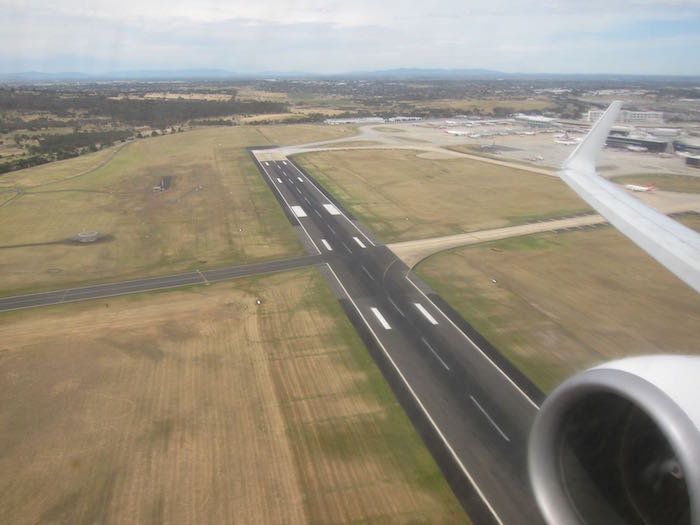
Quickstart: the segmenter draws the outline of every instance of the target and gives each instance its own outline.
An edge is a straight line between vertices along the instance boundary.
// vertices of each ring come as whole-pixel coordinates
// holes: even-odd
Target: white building
[[[655,111],[637,111],[621,110],[616,122],[629,123],[656,123],[663,122],[663,112]],[[603,113],[603,110],[590,110],[588,113],[588,121],[593,122],[597,121]]]

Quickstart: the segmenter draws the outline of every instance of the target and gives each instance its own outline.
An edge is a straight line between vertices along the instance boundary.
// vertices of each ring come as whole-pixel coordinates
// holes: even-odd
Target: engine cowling
[[[543,404],[531,431],[528,458],[530,478],[537,501],[547,521],[553,525],[583,524],[700,525],[700,357],[660,355],[630,358],[604,364],[574,376],[556,388]]]

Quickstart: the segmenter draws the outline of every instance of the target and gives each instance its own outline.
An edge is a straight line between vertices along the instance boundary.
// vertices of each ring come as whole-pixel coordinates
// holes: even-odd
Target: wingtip
[[[594,125],[584,139],[563,164],[562,169],[575,169],[584,172],[595,173],[595,162],[603,149],[609,132],[616,119],[622,105],[622,101],[617,100],[612,102],[608,108]]]

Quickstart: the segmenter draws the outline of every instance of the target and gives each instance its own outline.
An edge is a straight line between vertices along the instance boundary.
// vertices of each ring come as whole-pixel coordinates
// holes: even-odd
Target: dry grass
[[[451,159],[433,160],[416,157],[416,152],[400,150],[375,150],[309,153],[297,156],[300,164],[318,179],[362,220],[385,242],[393,242],[453,234],[518,224],[533,218],[564,215],[585,210],[587,206],[565,184],[556,178],[507,167],[465,159]]]
[[[84,229],[96,230],[113,236],[113,240],[89,245],[74,246],[62,244],[2,249],[0,264],[3,280],[0,292],[5,295],[38,288],[54,288],[80,282],[123,278],[176,271],[205,265],[209,267],[304,254],[294,231],[244,148],[248,146],[331,138],[350,133],[350,129],[306,126],[233,127],[211,128],[142,140],[129,144],[110,159],[113,150],[8,174],[1,179],[0,189],[19,188],[26,193],[0,209],[0,245],[6,246],[57,241],[71,237]],[[173,177],[173,187],[166,192],[153,194],[152,189],[165,174]]]
[[[361,522],[406,523],[464,522],[463,512],[318,272],[309,269],[231,283],[0,314],[0,436],[0,520],[4,523],[354,523]]]
[[[433,256],[418,266],[418,273],[489,340],[545,391],[550,390],[569,375],[603,361],[632,355],[656,353],[698,353],[698,328],[700,324],[700,296],[612,228],[608,227],[587,232],[546,233],[457,249]],[[684,220],[700,225],[700,220],[692,217]]]

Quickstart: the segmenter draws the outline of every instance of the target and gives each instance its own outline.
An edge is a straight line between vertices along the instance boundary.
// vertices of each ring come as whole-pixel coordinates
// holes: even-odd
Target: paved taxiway
[[[90,299],[101,298],[191,285],[204,284],[240,277],[264,274],[293,269],[314,264],[321,262],[321,257],[315,256],[307,256],[291,259],[258,263],[211,270],[196,270],[191,272],[167,276],[160,276],[120,282],[110,283],[16,296],[0,298],[0,311],[4,311],[72,302]]]
[[[542,395],[491,349],[478,347],[468,325],[424,285],[387,247],[382,245],[311,178],[290,161],[286,160],[261,160],[258,164],[292,224],[297,226],[310,252],[326,257],[322,270],[358,331],[373,352],[389,381],[447,475],[448,479],[476,523],[537,524],[543,522],[530,491],[526,467],[526,448],[529,431]]]

